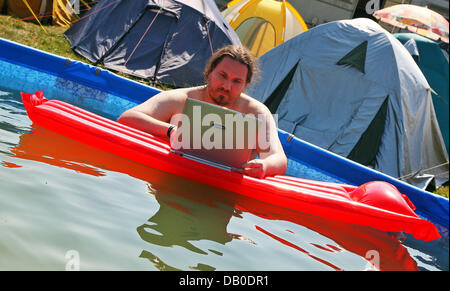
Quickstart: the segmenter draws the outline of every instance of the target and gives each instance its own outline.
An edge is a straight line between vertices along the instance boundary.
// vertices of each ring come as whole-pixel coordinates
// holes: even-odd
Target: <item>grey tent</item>
[[[113,70],[175,86],[182,87],[201,84],[203,80],[203,70],[206,63],[214,51],[229,44],[240,44],[240,40],[234,31],[223,18],[213,0],[104,0],[99,3],[69,29],[65,33],[72,47],[76,52],[97,64],[101,64]]]
[[[449,63],[448,54],[445,50],[441,48],[437,42],[414,33],[396,33],[398,34],[393,34],[408,50],[422,71],[432,89],[432,97],[435,110],[440,129],[446,145],[447,153],[449,152]]]
[[[278,127],[306,141],[380,171],[394,177],[400,178],[422,188],[432,181],[439,185],[448,180],[448,155],[439,128],[433,106],[429,84],[409,53],[401,43],[372,20],[362,18],[332,22],[315,27],[271,50],[259,58],[262,73],[259,81],[246,89],[250,95],[266,104],[278,117]]]

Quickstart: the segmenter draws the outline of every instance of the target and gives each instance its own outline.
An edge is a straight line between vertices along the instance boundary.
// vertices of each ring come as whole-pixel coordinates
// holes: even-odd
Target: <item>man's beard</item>
[[[222,106],[227,105],[228,101],[227,103],[227,98],[223,95],[219,95],[213,98],[213,99],[217,105],[221,105]]]
[[[230,100],[230,92],[227,90],[222,89],[224,88],[219,88],[215,91],[214,98],[212,95],[212,98],[217,105],[224,106],[228,104]]]

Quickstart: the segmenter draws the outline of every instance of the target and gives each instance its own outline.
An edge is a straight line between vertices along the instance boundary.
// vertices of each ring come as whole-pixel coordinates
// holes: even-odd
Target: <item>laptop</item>
[[[213,104],[189,98],[187,98],[182,115],[178,115],[173,122],[178,125],[176,136],[171,142],[172,152],[203,163],[223,169],[231,171],[242,172],[242,165],[248,161],[252,152],[256,148],[257,134],[260,120],[252,115],[248,115],[223,107]]]

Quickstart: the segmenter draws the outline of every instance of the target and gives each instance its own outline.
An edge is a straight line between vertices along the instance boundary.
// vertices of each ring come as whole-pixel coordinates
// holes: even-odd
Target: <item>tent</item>
[[[441,49],[438,43],[429,39],[414,33],[399,33],[394,35],[398,40],[406,46],[410,45],[416,47],[416,52],[412,54],[427,80],[431,88],[433,89],[432,96],[434,107],[439,125],[446,147],[448,154],[449,146],[449,61],[447,52]]]
[[[179,87],[183,87],[202,84],[204,67],[214,51],[229,44],[241,44],[239,38],[233,30],[225,21],[213,0],[135,0],[131,1],[103,0],[95,6],[89,16],[75,23],[65,34],[75,51],[96,64],[102,64],[107,68],[154,81]]]
[[[70,0],[0,0],[0,11],[26,20],[35,20],[35,15],[39,20],[39,21],[47,24],[48,23],[61,26],[70,26],[75,11],[68,4]]]
[[[227,8],[221,12],[225,19],[233,28],[237,33],[242,43],[250,49],[255,56],[259,56],[276,46],[293,37],[307,30],[307,26],[298,12],[287,1],[263,0],[235,0],[227,4]]]
[[[266,104],[272,112],[277,114],[278,127],[308,142],[394,177],[399,178],[422,188],[434,181],[437,186],[448,180],[448,156],[439,128],[433,106],[430,88],[424,76],[404,46],[393,36],[372,20],[365,18],[332,22],[317,26],[271,50],[259,58],[262,73],[259,82],[253,84],[246,90],[250,95]]]

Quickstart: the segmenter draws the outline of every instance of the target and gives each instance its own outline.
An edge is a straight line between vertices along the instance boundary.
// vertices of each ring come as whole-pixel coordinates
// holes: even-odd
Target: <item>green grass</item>
[[[447,184],[446,186],[442,186],[435,190],[434,193],[440,195],[444,197],[449,198],[449,187]]]
[[[0,15],[0,37],[10,40],[32,47],[36,48],[61,56],[89,63],[86,59],[74,53],[71,48],[69,43],[65,38],[63,34],[66,28],[55,26],[44,26],[47,32],[47,33],[37,24],[21,21],[11,16],[4,15]]]
[[[64,33],[67,28],[62,27],[45,25],[46,32],[37,24],[29,22],[24,22],[11,16],[4,15],[0,15],[0,37],[6,39],[32,47],[57,55],[93,65],[90,61],[81,56],[74,53],[64,35]],[[449,199],[449,185],[440,187],[433,192]],[[149,85],[149,81],[129,76],[121,73],[116,73],[122,76],[144,84]],[[169,86],[159,85],[154,86],[164,91],[171,88]]]

